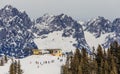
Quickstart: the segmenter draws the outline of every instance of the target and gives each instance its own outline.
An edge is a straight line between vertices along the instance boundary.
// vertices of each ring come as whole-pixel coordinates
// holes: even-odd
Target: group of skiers
[[[31,62],[30,60],[30,64],[35,63],[37,66],[38,69],[40,64],[41,65],[53,63],[55,62],[55,60],[51,60],[49,61],[45,61],[41,62],[39,61]],[[61,60],[58,56],[57,60],[60,62],[64,61],[63,60],[61,57]]]

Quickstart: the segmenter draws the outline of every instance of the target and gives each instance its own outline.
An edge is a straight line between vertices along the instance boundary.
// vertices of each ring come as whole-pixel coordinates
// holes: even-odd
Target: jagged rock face
[[[86,27],[86,29],[84,30],[90,31],[88,32],[93,33],[96,38],[99,37],[100,37],[101,34],[109,33],[112,32],[112,23],[108,20],[103,17],[99,17],[101,16],[98,17],[87,22]]]
[[[103,45],[106,47],[108,47],[110,44],[111,43],[115,41],[117,41],[120,45],[120,18],[116,18],[112,23],[112,29],[111,27],[113,34],[111,34],[106,37],[106,41]]]
[[[29,49],[28,51],[27,49],[37,48],[38,47],[34,44],[33,39],[34,37],[30,29],[31,29],[32,23],[30,19],[26,13],[24,11],[23,13],[19,11],[15,8],[9,5],[6,6],[2,9],[0,11],[0,52],[10,56],[19,57],[24,57],[28,55],[30,55]]]
[[[34,39],[36,38],[36,34],[37,35],[39,36],[48,34],[52,32],[59,31],[63,31],[62,37],[68,37],[72,36],[77,42],[77,43],[72,45],[76,47],[76,48],[80,48],[85,47],[89,48],[85,40],[83,31],[82,27],[78,22],[74,20],[70,17],[66,15],[62,14],[55,16],[45,15],[37,19],[36,22],[32,22],[29,17],[25,12],[21,12],[19,11],[15,8],[10,5],[6,5],[5,7],[0,10],[0,53],[11,56],[18,57],[18,58],[25,57],[32,54],[31,49],[36,48],[38,48],[37,47],[33,40]]]
[[[112,25],[113,23],[113,28],[112,28],[114,32],[119,33],[120,33],[120,18],[116,18],[113,22]]]
[[[38,33],[39,35],[44,33],[48,33],[54,31],[59,31],[64,29],[68,27],[75,26],[77,23],[77,25],[79,24],[70,17],[68,17],[68,16],[63,14],[55,16],[50,15],[46,15],[46,13],[44,16],[37,19],[36,21],[36,25],[35,25],[37,29],[41,30],[37,32],[40,32]]]
[[[120,33],[119,35],[120,29],[120,18],[115,19],[112,23],[107,19],[106,19],[103,17],[98,17],[89,21],[85,23],[84,24],[85,29],[83,30],[82,26],[76,21],[69,16],[65,15],[66,14],[54,15],[50,15],[46,14],[43,16],[35,20],[37,21],[33,22],[32,22],[28,15],[24,12],[21,12],[19,11],[15,8],[9,5],[6,6],[0,10],[0,53],[6,54],[10,56],[19,57],[19,58],[27,56],[31,54],[31,49],[36,48],[38,48],[37,47],[33,40],[34,39],[39,36],[46,37],[46,35],[51,33],[54,32],[59,31],[63,32],[62,35],[62,37],[67,38],[71,37],[77,41],[77,43],[74,43],[73,46],[80,49],[84,47],[85,49],[86,47],[89,52],[89,47],[84,36],[84,31],[87,31],[91,33],[95,36],[96,39],[101,37],[101,35],[109,33],[105,38],[105,42],[103,42],[102,46],[105,48],[109,47],[109,44],[114,41],[116,40],[117,41],[120,43]]]
[[[64,14],[56,15],[57,16],[50,15],[46,15],[45,13],[45,15],[41,17],[36,20],[36,25],[34,27],[33,31],[40,36],[43,35],[48,34],[52,32],[59,31],[63,31],[62,37],[69,37],[71,36],[76,39],[77,43],[77,44],[72,45],[76,47],[76,48],[80,48],[80,49],[84,47],[89,48],[87,45],[86,40],[85,40],[83,31],[82,27],[78,22],[74,20],[70,17]]]
[[[98,17],[89,21],[85,24],[85,31],[87,31],[94,35],[96,39],[102,37],[101,35],[104,34],[108,34],[105,38],[104,36],[105,40],[102,44],[102,46],[105,48],[107,48],[111,45],[109,44],[115,41],[118,41],[119,45],[120,43],[120,28],[119,30],[120,26],[120,18],[117,18],[112,22],[108,20],[103,17]]]

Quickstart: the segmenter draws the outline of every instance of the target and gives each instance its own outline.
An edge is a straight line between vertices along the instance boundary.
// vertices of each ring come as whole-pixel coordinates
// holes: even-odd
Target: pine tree
[[[108,62],[109,61],[105,60],[103,70],[104,70],[104,74],[110,74],[109,71],[109,67]]]
[[[92,59],[91,57],[92,61],[96,56],[95,52],[95,48],[93,46],[92,55]]]
[[[118,56],[116,54],[119,46],[117,41],[113,41],[115,42],[111,43],[110,48],[111,53],[115,56]]]
[[[66,65],[69,69],[70,65],[70,59],[69,55],[67,55],[66,64]]]
[[[83,74],[89,74],[90,71],[89,68],[88,55],[86,51],[87,50],[83,48],[81,51],[82,56],[81,60],[82,64],[82,68]]]
[[[5,63],[9,62],[8,61],[8,59],[6,55],[4,57]]]
[[[20,60],[18,60],[18,64],[17,67],[18,69],[17,70],[18,74],[23,74],[23,70],[21,69]]]
[[[120,73],[120,47],[117,41],[113,41],[115,42],[111,43],[110,48],[110,50],[112,54],[114,57],[114,61],[116,62],[117,66],[117,72]]]
[[[14,65],[14,69],[15,73],[19,72],[17,71],[18,69],[17,64],[18,64],[16,60],[15,60]]]
[[[98,73],[96,74],[100,74],[101,72],[100,73],[102,66],[101,68],[102,64],[101,66],[102,63],[101,63],[103,59],[103,54],[102,47],[99,45],[97,49],[96,62],[97,60],[98,68]]]
[[[94,58],[93,63],[92,65],[91,63],[92,69],[92,73],[90,74],[97,74],[98,72],[98,65],[96,60]]]
[[[76,51],[71,61],[71,68],[72,74],[78,74],[78,70],[81,58],[81,54],[79,50],[80,49],[76,49]]]
[[[4,66],[4,62],[3,57],[0,61],[0,66]]]
[[[78,68],[78,74],[83,74],[82,71],[81,63]]]
[[[21,69],[20,60],[18,60],[18,63],[15,59],[15,63],[13,60],[12,62],[9,69],[9,73],[12,74],[23,74],[23,70]]]
[[[120,46],[119,46],[117,51],[117,55],[116,59],[117,61],[116,60],[117,64],[118,73],[120,73]]]
[[[66,64],[64,65],[62,70],[64,70],[62,74],[119,74],[120,72],[119,73],[120,67],[120,47],[115,41],[115,43],[111,45],[111,46],[107,51],[107,52],[104,50],[101,49],[103,48],[99,45],[97,49],[97,53],[95,54],[93,50],[93,54],[89,56],[85,49],[82,49],[80,53],[79,49],[77,49],[72,58],[73,59],[71,59],[67,58]],[[69,59],[69,61],[67,60]],[[117,49],[114,49],[115,48]]]
[[[112,54],[111,59],[112,57],[111,62],[111,72],[109,73],[114,74],[118,74],[117,69],[117,68],[114,57]]]
[[[72,72],[69,70],[70,68],[70,58],[67,54],[67,57],[65,65],[64,64],[61,68],[61,74],[68,74]]]
[[[62,70],[61,74],[69,74],[70,72],[69,71],[69,67],[68,69],[67,65],[63,65],[65,66],[62,66]],[[71,72],[71,74],[72,74],[72,73]]]
[[[107,58],[107,54],[104,48],[103,57],[104,57],[103,60],[105,61]]]
[[[103,58],[100,63],[100,66],[98,66],[98,73],[96,74],[104,74],[104,63]]]
[[[9,74],[16,74],[15,69],[14,63],[13,63],[10,65]]]

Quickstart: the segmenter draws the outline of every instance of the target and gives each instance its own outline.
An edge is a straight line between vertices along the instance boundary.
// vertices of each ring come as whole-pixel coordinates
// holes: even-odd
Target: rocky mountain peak
[[[32,32],[30,32],[31,26],[32,26],[32,22],[26,13],[24,11],[23,13],[18,10],[18,9],[13,7],[10,5],[6,5],[5,7],[0,10],[0,19],[1,17],[0,22],[0,53],[3,53],[10,56],[19,57],[24,57],[28,55],[30,55],[29,51],[30,50],[34,48],[38,48],[37,47],[33,41],[34,36]],[[28,48],[29,50],[27,50]]]
[[[4,9],[9,10],[11,9],[11,11],[14,7],[10,5],[6,5],[4,8]]]
[[[95,37],[98,37],[102,34],[108,33],[112,31],[111,27],[112,29],[112,24],[109,20],[104,18],[105,17],[98,16],[98,17],[91,20],[87,22],[86,26],[85,24],[86,28],[85,30],[86,30],[94,34]]]

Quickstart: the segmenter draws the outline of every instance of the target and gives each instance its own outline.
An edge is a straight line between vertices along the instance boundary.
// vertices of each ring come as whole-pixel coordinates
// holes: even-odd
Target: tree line
[[[5,55],[1,57],[0,62],[0,66],[4,66],[4,64],[8,62],[8,57]]]
[[[97,49],[94,49],[93,47],[92,54],[88,54],[88,52],[84,48],[80,50],[78,49],[76,49],[75,54],[74,52],[73,56],[69,56],[68,54],[67,59],[65,65],[64,64],[61,68],[61,74],[120,74],[120,46],[117,42],[116,40],[115,42],[111,43],[109,48],[106,50],[101,47],[101,45],[99,45]]]
[[[12,62],[9,68],[9,74],[23,74],[23,70],[21,68],[20,60],[16,61],[17,60],[13,61],[12,59]]]

